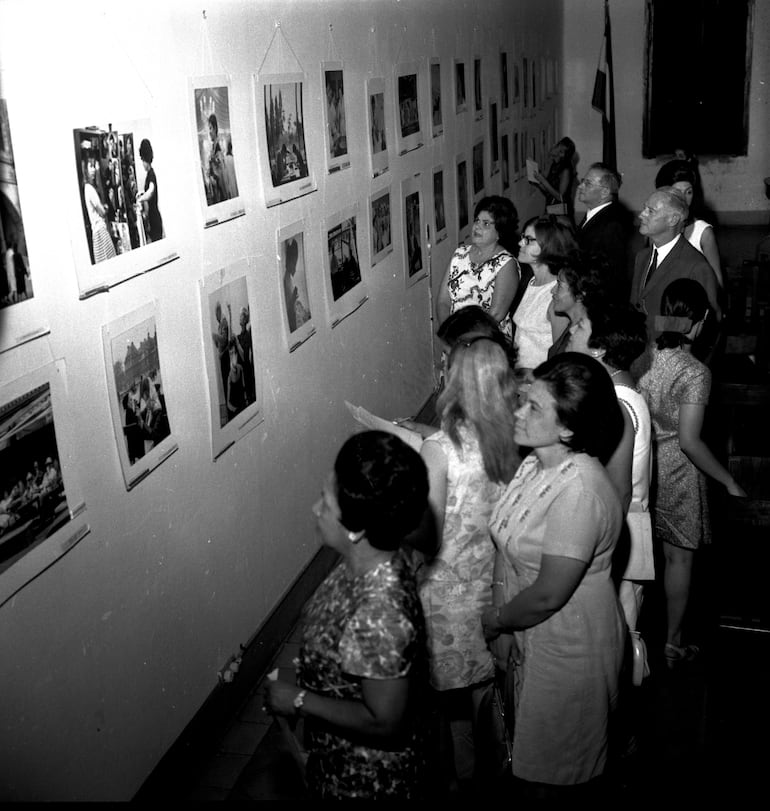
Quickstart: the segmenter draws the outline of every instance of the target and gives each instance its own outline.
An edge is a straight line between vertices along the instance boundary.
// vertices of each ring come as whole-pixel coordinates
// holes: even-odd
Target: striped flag
[[[614,96],[614,84],[612,60],[610,13],[609,12],[609,0],[605,0],[604,4],[605,14],[605,23],[604,34],[596,74],[591,103],[593,108],[602,113],[603,149],[603,162],[617,171]]]

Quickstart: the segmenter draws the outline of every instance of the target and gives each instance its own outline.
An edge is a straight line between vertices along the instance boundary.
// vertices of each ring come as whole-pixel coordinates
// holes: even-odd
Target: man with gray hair
[[[630,299],[631,303],[646,314],[649,340],[653,341],[660,333],[655,328],[655,319],[660,313],[661,300],[666,287],[675,279],[690,278],[700,283],[705,289],[711,309],[717,321],[722,317],[718,301],[718,284],[713,269],[704,256],[683,237],[682,233],[688,214],[688,207],[683,197],[670,187],[662,187],[654,192],[647,200],[639,215],[640,222],[639,233],[649,239],[649,244],[636,254]]]
[[[632,213],[617,200],[621,180],[616,172],[603,163],[593,163],[578,185],[577,199],[587,207],[585,218],[578,227],[576,237],[580,247],[590,253],[603,254],[609,263],[619,287],[627,294],[633,265],[630,247],[633,231]]]

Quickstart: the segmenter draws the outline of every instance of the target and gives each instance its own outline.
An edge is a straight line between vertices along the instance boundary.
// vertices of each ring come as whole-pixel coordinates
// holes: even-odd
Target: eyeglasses
[[[526,244],[537,243],[538,241],[536,237],[526,235],[522,235],[522,236],[519,241],[524,241]]]
[[[478,218],[474,219],[474,224],[477,224],[486,229],[493,227],[495,224],[494,220],[485,220]]]
[[[597,181],[585,177],[579,180],[578,185],[588,185],[598,187],[602,187],[603,184],[599,181]]]

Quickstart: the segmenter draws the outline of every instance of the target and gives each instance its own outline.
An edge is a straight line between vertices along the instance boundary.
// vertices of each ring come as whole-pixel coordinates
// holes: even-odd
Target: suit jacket
[[[633,234],[633,221],[631,213],[619,202],[613,201],[577,230],[577,240],[580,247],[589,252],[604,253],[618,279],[627,290],[632,266],[631,241]]]
[[[661,299],[666,288],[673,280],[681,278],[689,278],[699,282],[705,289],[711,307],[715,312],[717,320],[722,317],[718,302],[718,284],[713,269],[702,254],[680,235],[676,243],[663,261],[658,264],[657,268],[647,284],[643,283],[652,253],[652,246],[648,245],[636,254],[630,299],[632,304],[646,313],[649,340],[653,341],[660,333],[655,330],[655,317],[660,314]]]

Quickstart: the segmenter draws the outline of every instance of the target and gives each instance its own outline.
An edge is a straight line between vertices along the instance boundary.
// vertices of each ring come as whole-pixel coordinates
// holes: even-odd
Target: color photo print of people
[[[91,127],[74,130],[74,144],[83,220],[91,264],[97,264],[130,252],[163,239],[164,231],[159,204],[159,184],[153,164],[155,156],[149,134],[149,128],[129,131],[115,131],[109,123],[106,128]]]
[[[234,199],[239,196],[230,120],[229,91],[227,85],[193,89],[196,120],[196,129],[204,191],[207,206],[213,206],[219,203]]]
[[[36,387],[0,407],[0,574],[71,520],[59,460],[50,384],[46,383]]]
[[[303,82],[286,82],[288,83],[266,84],[264,88],[264,105],[268,160],[273,187],[278,187],[305,178],[309,176],[304,129],[303,97]]]
[[[327,241],[330,279],[333,298],[335,302],[360,283],[362,279],[357,248],[356,227],[356,217],[351,217],[342,220],[339,224],[327,232]]]
[[[0,270],[0,310],[34,297],[28,258],[26,238],[23,223],[18,189],[8,113],[6,100],[0,97],[0,165],[2,169],[0,173],[0,253],[3,261]]]
[[[171,433],[163,387],[158,348],[156,320],[151,316],[116,334],[110,341],[110,353],[114,390],[116,395],[123,437],[122,442],[127,457],[129,468],[137,464]]]

